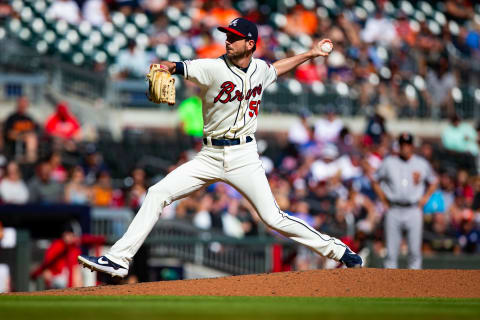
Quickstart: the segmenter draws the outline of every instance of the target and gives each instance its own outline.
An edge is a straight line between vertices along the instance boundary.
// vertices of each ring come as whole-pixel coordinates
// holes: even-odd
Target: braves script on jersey
[[[215,138],[230,139],[246,135],[252,135],[256,132],[257,124],[257,117],[261,104],[263,91],[277,79],[276,69],[262,60],[253,58],[246,72],[232,64],[226,56],[215,59],[202,59],[184,62],[184,74],[185,78],[199,85],[202,90],[203,115],[204,125],[204,136]]]

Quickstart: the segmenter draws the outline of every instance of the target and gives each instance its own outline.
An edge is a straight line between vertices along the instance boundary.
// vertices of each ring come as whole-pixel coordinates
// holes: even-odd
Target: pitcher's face
[[[254,40],[248,40],[238,35],[228,32],[230,33],[226,33],[227,37],[225,43],[226,51],[228,58],[232,59],[244,57],[248,52],[248,51],[252,49],[254,45]]]

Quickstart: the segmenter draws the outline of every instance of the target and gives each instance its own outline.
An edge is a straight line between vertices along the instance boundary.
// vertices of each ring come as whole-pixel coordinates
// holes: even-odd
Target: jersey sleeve
[[[184,75],[185,79],[189,80],[201,86],[208,86],[212,84],[213,80],[213,74],[218,66],[216,64],[216,59],[197,59],[195,60],[188,60],[183,62],[184,66]]]
[[[427,162],[429,161],[424,160],[426,169],[425,176],[425,181],[430,184],[434,183],[437,181],[437,177],[433,169],[429,163]]]
[[[277,71],[275,67],[271,64],[266,62],[264,62],[265,67],[264,76],[264,83],[263,87],[266,88],[267,88],[277,80]]]

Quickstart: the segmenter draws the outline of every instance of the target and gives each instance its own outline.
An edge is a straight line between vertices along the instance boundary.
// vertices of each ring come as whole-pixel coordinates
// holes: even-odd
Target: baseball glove
[[[175,79],[171,75],[166,66],[158,64],[153,64],[150,66],[150,70],[146,77],[149,83],[149,86],[147,96],[149,100],[155,103],[167,103],[170,105],[175,105]]]

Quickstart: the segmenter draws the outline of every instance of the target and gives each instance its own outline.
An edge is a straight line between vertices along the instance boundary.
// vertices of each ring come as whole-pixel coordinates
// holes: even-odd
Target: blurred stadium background
[[[144,75],[151,62],[167,59],[172,61],[219,56],[224,53],[223,35],[215,30],[240,15],[258,23],[260,39],[255,56],[271,62],[309,49],[313,42],[328,36],[336,47],[326,62],[320,58],[297,69],[266,91],[259,121],[258,144],[274,195],[282,209],[308,221],[319,230],[339,237],[364,256],[371,267],[381,267],[385,254],[383,227],[384,208],[376,198],[364,172],[376,170],[385,156],[397,150],[396,137],[404,129],[414,133],[418,153],[430,161],[440,180],[440,186],[424,208],[424,268],[480,268],[480,182],[479,169],[480,97],[480,4],[466,0],[439,1],[267,0],[263,1],[81,0],[0,1],[0,119],[3,127],[0,142],[0,292],[35,290],[87,285],[111,281],[80,270],[75,260],[79,251],[99,254],[123,234],[143,199],[148,187],[191,157],[201,146],[200,108],[195,88],[177,77],[177,107],[155,105],[146,100]],[[322,259],[265,229],[251,207],[235,190],[225,184],[215,184],[167,207],[135,261],[128,282],[337,267],[336,263]],[[402,246],[402,265],[405,266],[406,246]]]

